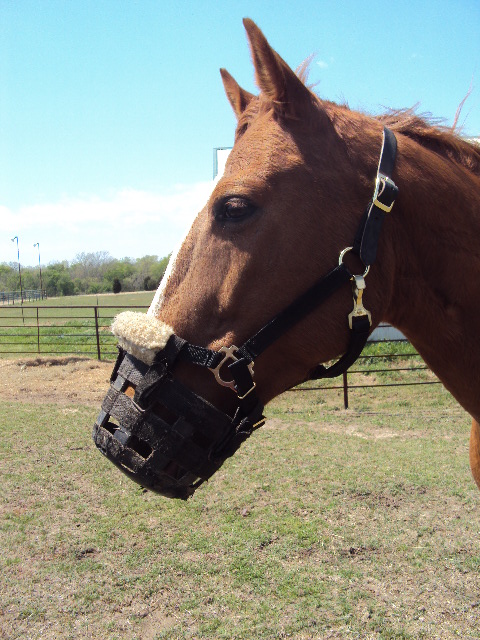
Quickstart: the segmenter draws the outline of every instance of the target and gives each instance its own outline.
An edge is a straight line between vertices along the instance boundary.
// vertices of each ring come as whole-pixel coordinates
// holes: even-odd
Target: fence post
[[[40,339],[39,320],[39,307],[37,306],[36,310],[37,330],[37,353],[40,353]]]
[[[348,409],[348,385],[347,374],[346,370],[343,374],[343,381],[344,401],[344,410]]]
[[[94,306],[95,325],[96,335],[97,351],[97,355],[99,362],[101,359],[100,342],[99,335],[98,314],[98,306]]]

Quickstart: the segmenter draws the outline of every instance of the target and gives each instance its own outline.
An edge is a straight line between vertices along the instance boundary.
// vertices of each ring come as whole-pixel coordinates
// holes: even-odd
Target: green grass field
[[[69,296],[52,298],[31,302],[26,302],[22,305],[0,305],[0,326],[7,324],[16,324],[21,326],[23,319],[36,318],[36,307],[43,309],[48,308],[49,316],[53,318],[57,317],[63,319],[67,316],[73,318],[82,316],[82,310],[73,307],[111,306],[113,310],[124,307],[149,306],[153,298],[155,292],[151,291],[125,293]]]
[[[168,500],[143,491],[124,477],[93,448],[90,433],[98,407],[72,405],[3,403],[0,412],[2,483],[0,527],[0,637],[11,639],[108,639],[129,640],[325,638],[356,639],[480,638],[480,496],[471,478],[468,465],[468,418],[441,386],[355,391],[356,411],[342,411],[338,392],[301,392],[285,394],[268,408],[269,420],[188,503]]]
[[[19,305],[0,306],[0,357],[11,357],[18,354],[35,355],[80,353],[86,355],[95,356],[97,352],[95,317],[94,307],[98,306],[98,320],[102,357],[111,358],[115,350],[115,341],[109,329],[113,317],[125,308],[148,307],[153,299],[154,292],[133,292],[135,293],[105,294],[101,295],[61,297]]]
[[[124,306],[149,305],[151,302],[155,293],[154,291],[142,291],[138,292],[130,292],[115,294],[106,294],[84,295],[59,297],[41,301],[42,304],[47,306],[52,305],[68,306],[81,305],[114,305]],[[38,304],[32,302],[31,306]]]

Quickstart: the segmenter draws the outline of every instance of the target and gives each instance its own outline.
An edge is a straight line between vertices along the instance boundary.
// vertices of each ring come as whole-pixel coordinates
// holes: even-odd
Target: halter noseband
[[[386,214],[392,209],[398,190],[391,177],[396,157],[396,138],[389,129],[384,128],[382,148],[376,177],[374,194],[365,211],[353,244],[340,253],[339,264],[266,324],[240,347],[226,345],[217,351],[191,344],[172,333],[149,365],[121,348],[111,378],[111,385],[94,428],[93,437],[98,448],[127,475],[140,484],[165,496],[186,499],[223,464],[254,431],[264,424],[263,406],[256,393],[254,377],[254,361],[276,340],[348,282],[352,282],[354,307],[349,315],[350,339],[347,351],[337,362],[329,367],[319,364],[306,379],[334,377],[346,371],[360,355],[370,333],[371,317],[363,305],[365,278],[376,257],[381,228]],[[233,418],[217,409],[176,380],[171,372],[176,361],[184,361],[209,369],[219,384],[231,388],[237,395],[238,405]],[[351,251],[358,255],[366,268],[362,275],[353,275],[344,264],[344,256]],[[231,379],[222,377],[226,368],[229,372]]]

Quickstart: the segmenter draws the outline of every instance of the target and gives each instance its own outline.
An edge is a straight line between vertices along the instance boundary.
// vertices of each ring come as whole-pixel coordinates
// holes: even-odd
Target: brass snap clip
[[[372,324],[371,313],[364,307],[362,297],[363,299],[363,292],[366,287],[364,276],[360,276],[356,275],[358,276],[353,276],[353,293],[354,307],[352,311],[348,316],[349,326],[351,330],[352,328],[353,318],[367,316],[369,321],[370,326]]]
[[[219,353],[223,353],[225,354],[223,358],[217,366],[209,369],[214,375],[217,382],[221,385],[232,389],[236,393],[234,380],[225,380],[221,377],[220,372],[221,368],[225,365],[227,361],[231,360],[235,362],[240,359],[234,354],[240,349],[233,344],[229,347],[223,346],[219,349]],[[252,361],[248,366],[252,379],[254,372],[254,364]],[[252,388],[246,395],[255,387]]]

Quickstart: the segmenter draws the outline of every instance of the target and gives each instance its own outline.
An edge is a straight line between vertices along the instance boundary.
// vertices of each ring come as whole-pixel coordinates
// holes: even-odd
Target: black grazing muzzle
[[[223,464],[254,431],[264,423],[263,406],[256,393],[253,368],[253,361],[275,341],[347,283],[352,282],[354,308],[348,316],[350,336],[348,349],[338,361],[329,367],[319,365],[310,371],[306,380],[337,376],[347,370],[360,354],[367,340],[372,326],[371,315],[363,305],[365,278],[376,257],[378,242],[384,218],[392,209],[398,189],[390,177],[395,163],[396,141],[394,134],[385,128],[373,197],[366,208],[352,247],[347,247],[340,253],[339,264],[273,318],[241,346],[223,346],[218,352],[188,343],[174,334],[172,329],[152,316],[126,312],[117,317],[127,316],[125,326],[131,321],[135,328],[117,332],[122,348],[111,378],[111,385],[94,428],[94,441],[103,454],[132,479],[141,485],[165,496],[186,499]],[[219,410],[175,379],[173,369],[179,359],[211,370],[219,384],[231,388],[237,396],[237,408],[233,418]],[[353,275],[344,263],[344,257],[350,250],[358,255],[366,268],[363,275]]]
[[[166,497],[186,499],[193,494],[198,486],[211,477],[253,431],[264,423],[263,407],[256,397],[252,398],[251,406],[238,408],[233,418],[194,393],[173,377],[172,369],[186,343],[173,334],[162,351],[158,352],[151,366],[121,349],[111,377],[111,386],[102,404],[102,409],[94,426],[93,438],[96,445],[104,455],[131,479],[143,486]]]

